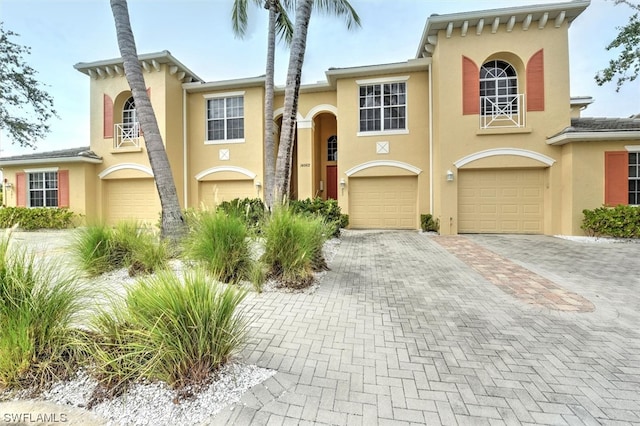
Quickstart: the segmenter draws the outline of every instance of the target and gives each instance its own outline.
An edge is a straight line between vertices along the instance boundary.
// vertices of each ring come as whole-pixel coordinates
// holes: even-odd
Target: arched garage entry
[[[124,220],[135,220],[150,225],[156,224],[160,218],[161,206],[152,170],[148,167],[132,163],[126,163],[109,167],[99,174],[102,183],[103,199],[102,217],[105,223],[112,225]]]
[[[418,176],[422,170],[407,163],[396,161],[370,161],[356,166],[344,172],[348,177],[347,185],[349,193],[349,214],[350,228],[395,229],[418,229]]]
[[[503,148],[478,152],[460,159],[454,163],[458,169],[458,233],[491,233],[544,234],[545,206],[547,202],[545,198],[545,191],[549,167],[556,161],[552,158],[532,151],[510,148]]]
[[[214,208],[222,202],[232,200],[236,198],[255,198],[257,195],[257,190],[254,182],[256,174],[244,168],[233,166],[220,166],[205,170],[196,175],[195,178],[198,182],[198,207]]]

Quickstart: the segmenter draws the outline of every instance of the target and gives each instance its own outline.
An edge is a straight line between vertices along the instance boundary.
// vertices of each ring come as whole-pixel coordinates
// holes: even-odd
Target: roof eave
[[[429,40],[429,36],[436,36],[440,30],[445,30],[447,26],[451,22],[453,28],[460,28],[464,22],[472,22],[471,27],[475,26],[480,19],[494,19],[497,17],[519,17],[515,22],[519,23],[523,21],[520,17],[529,15],[549,13],[550,14],[564,12],[564,18],[570,23],[586,9],[590,5],[590,0],[575,0],[569,2],[555,3],[492,9],[439,15],[433,14],[428,18],[416,53],[416,58],[422,57]],[[500,24],[508,22],[503,19]],[[551,15],[548,19],[552,19]]]
[[[203,82],[203,80],[178,60],[168,50],[144,54],[137,56],[141,62],[146,62],[164,64],[169,64],[176,67],[174,74],[181,73],[185,73],[183,78]],[[87,63],[81,62],[74,65],[75,69],[93,78],[97,78],[98,70],[103,71],[108,75],[114,71],[116,66],[122,66],[123,62],[121,57],[91,62]]]
[[[325,72],[328,82],[331,86],[335,86],[336,81],[339,79],[366,76],[372,76],[388,74],[398,72],[405,72],[426,71],[431,63],[431,58],[416,58],[404,62],[384,64],[332,69]]]
[[[548,145],[559,146],[574,142],[598,141],[627,140],[640,140],[640,131],[603,131],[599,132],[577,132],[565,133],[550,137],[546,142]]]
[[[45,158],[27,159],[5,160],[0,160],[0,167],[17,166],[40,164],[45,164],[56,163],[60,164],[71,163],[81,163],[100,164],[104,161],[102,159],[87,157],[77,156],[79,157],[59,157]]]
[[[194,93],[211,91],[235,89],[254,87],[263,87],[265,83],[265,76],[256,77],[237,79],[208,82],[201,82],[183,83],[182,87],[189,93]]]

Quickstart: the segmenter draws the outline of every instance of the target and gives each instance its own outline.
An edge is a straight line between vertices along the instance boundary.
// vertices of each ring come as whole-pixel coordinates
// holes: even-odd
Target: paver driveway
[[[242,403],[224,410],[213,421],[219,424],[489,424],[640,424],[640,244],[586,244],[539,236],[492,236],[438,237],[413,232],[349,231],[344,235],[339,252],[315,294],[264,294],[250,298],[248,308],[256,320],[251,330],[252,340],[244,355],[249,362],[278,370],[278,374],[245,394]]]

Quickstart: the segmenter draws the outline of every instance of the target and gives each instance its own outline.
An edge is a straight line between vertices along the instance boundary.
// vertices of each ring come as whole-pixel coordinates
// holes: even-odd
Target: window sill
[[[111,154],[132,153],[138,152],[142,152],[142,147],[127,147],[123,148],[112,148],[110,151]]]
[[[532,133],[532,128],[528,127],[496,127],[492,128],[479,129],[476,134],[479,136],[486,135],[514,134],[527,134]]]
[[[217,145],[230,144],[234,144],[245,143],[245,139],[241,139],[223,140],[205,140],[204,143],[206,145]]]
[[[357,132],[356,136],[358,137],[377,136],[396,135],[400,135],[409,134],[409,130],[407,129],[399,129],[397,130],[375,131],[373,131]]]

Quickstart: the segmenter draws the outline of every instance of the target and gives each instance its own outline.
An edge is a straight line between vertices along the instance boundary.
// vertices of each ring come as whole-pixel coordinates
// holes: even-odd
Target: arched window
[[[333,135],[328,138],[327,143],[327,161],[337,161],[337,135]]]
[[[511,117],[518,114],[519,108],[518,83],[517,74],[513,66],[505,61],[499,60],[492,60],[484,63],[480,71],[480,88],[481,114],[488,116],[500,116]]]
[[[137,138],[139,135],[139,126],[135,104],[133,97],[131,97],[125,101],[122,112],[123,134],[123,138],[126,139]]]

